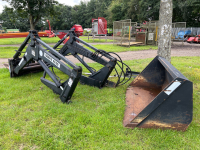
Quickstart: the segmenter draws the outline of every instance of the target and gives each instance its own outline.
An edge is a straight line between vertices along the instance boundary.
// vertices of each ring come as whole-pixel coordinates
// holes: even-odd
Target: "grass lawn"
[[[0,58],[12,58],[16,52],[15,50],[18,50],[19,47],[0,47]],[[23,54],[22,55],[23,57]]]
[[[24,42],[25,38],[25,37],[21,38],[12,38],[0,39],[0,45],[7,45],[22,44]],[[50,38],[46,37],[41,37],[41,40],[46,43],[57,43],[60,39],[57,37]]]
[[[18,49],[20,47],[13,47],[9,46],[11,47],[0,47],[0,58],[12,58]],[[23,51],[24,53],[26,51],[26,46]],[[23,52],[20,57],[24,55],[24,54]],[[53,45],[49,45],[52,47],[53,47]],[[57,47],[60,48],[60,47],[61,46]]]
[[[152,45],[144,46],[134,46],[129,48],[125,47],[118,46],[110,44],[102,45],[104,44],[97,44],[99,45],[94,45],[94,47],[96,47],[98,49],[104,50],[108,52],[121,52],[132,51],[147,50],[151,49],[155,50],[159,47],[155,46],[150,46]],[[0,58],[12,58],[15,53],[15,50],[18,50],[19,47],[0,47]],[[53,47],[53,45],[49,45],[52,47]],[[85,47],[89,49],[91,48]],[[25,49],[24,50],[25,52]]]
[[[157,50],[158,48],[158,46],[149,45],[143,46],[133,46],[129,48],[128,47],[124,47],[111,44],[103,44],[105,45],[101,44],[97,44],[99,45],[94,45],[95,48],[107,51],[108,52],[121,52],[134,51],[147,50],[151,50],[149,49],[153,50]]]
[[[63,104],[59,98],[59,96],[55,94],[48,88],[39,81],[43,73],[30,74],[15,78],[10,78],[9,73],[7,69],[0,69],[0,144],[0,149],[103,149],[107,150],[118,149],[162,149],[166,150],[173,149],[200,149],[200,100],[200,66],[199,57],[172,57],[172,64],[184,75],[193,82],[194,87],[193,100],[194,105],[193,114],[193,120],[186,132],[176,131],[171,130],[141,129],[137,128],[131,129],[124,128],[122,124],[125,107],[125,94],[128,84],[114,88],[107,88],[100,89],[81,84],[79,83],[72,97],[72,103],[68,104]],[[144,59],[140,60],[125,61],[134,71],[142,71],[152,59]],[[57,75],[66,76],[56,70]],[[95,63],[90,66],[94,67]]]
[[[94,42],[92,36],[89,37],[89,41],[88,38],[88,36],[80,36],[79,38],[84,41],[88,43],[103,43],[108,42],[112,42],[114,41],[110,39],[106,39],[108,40],[106,41],[105,37],[100,37],[100,40],[99,37],[96,36],[94,39]]]
[[[23,38],[10,38],[0,39],[0,45],[11,45],[18,44],[22,44],[25,39],[25,37],[21,37]],[[57,43],[60,39],[57,37],[50,38],[46,37],[41,37],[41,40],[46,43]],[[88,38],[84,36],[80,36],[80,40],[81,39],[86,42],[89,43],[93,43],[93,39],[91,37],[89,41],[88,42]],[[96,40],[95,38],[94,43],[102,43],[106,42],[106,40],[102,39],[101,40],[97,39]],[[107,43],[108,42],[112,42],[114,40],[111,40],[107,39]]]

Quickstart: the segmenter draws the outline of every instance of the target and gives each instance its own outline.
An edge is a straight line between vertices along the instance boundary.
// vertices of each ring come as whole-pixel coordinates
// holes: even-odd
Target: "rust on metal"
[[[135,121],[132,123],[137,123],[138,125],[138,123],[143,120],[138,120],[139,118],[136,120],[133,119],[147,106],[151,103],[156,96],[160,93],[161,89],[162,88],[158,88],[142,87],[132,87],[132,86],[128,88],[126,92],[126,108],[124,118],[124,123],[123,121],[124,126],[127,126],[133,120]]]
[[[193,106],[192,99],[193,93],[192,82],[188,80],[165,59],[157,56],[130,84],[126,92],[126,107],[124,116],[123,125],[128,128],[133,128],[137,127],[142,128],[150,128],[171,129],[181,131],[185,131],[188,127],[192,120],[192,114]],[[178,87],[174,86],[174,82],[178,82],[181,84]],[[170,91],[171,93],[167,95],[166,90]]]
[[[150,128],[159,129],[157,128],[162,129],[171,129],[179,131],[185,131],[188,127],[190,125],[186,124],[181,124],[177,122],[178,123],[170,124],[166,123],[157,121],[149,121],[147,122],[143,125],[139,126],[139,128]]]

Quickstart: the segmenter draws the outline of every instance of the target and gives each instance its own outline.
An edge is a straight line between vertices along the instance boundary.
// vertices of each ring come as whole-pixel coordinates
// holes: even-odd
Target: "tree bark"
[[[161,0],[160,3],[159,20],[159,32],[158,49],[157,54],[162,57],[166,59],[170,62],[171,62],[171,39],[172,21],[172,15],[173,5],[172,0]]]
[[[40,17],[38,15],[37,18],[36,17],[35,22],[32,15],[30,15],[29,18],[30,26],[30,30],[34,30],[36,25],[40,19]]]
[[[32,15],[29,16],[30,26],[30,30],[34,30],[35,26],[34,27],[33,19]]]
[[[40,19],[40,17],[38,14],[35,20],[33,15],[29,13],[29,18],[30,26],[30,30],[34,30],[36,25]],[[28,10],[31,11],[31,6],[30,8],[31,5],[29,1],[28,4]],[[39,4],[39,8],[41,9],[42,3],[41,1]]]
[[[30,30],[34,30],[35,27],[33,21],[33,17],[30,13],[29,15],[29,19],[30,25]],[[30,11],[31,9],[30,4],[31,3],[27,2],[28,6],[28,10]]]

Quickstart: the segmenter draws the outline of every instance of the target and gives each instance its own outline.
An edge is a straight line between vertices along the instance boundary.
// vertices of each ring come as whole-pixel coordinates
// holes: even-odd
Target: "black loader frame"
[[[117,63],[117,59],[112,56],[108,53],[102,50],[100,50],[92,46],[78,38],[73,30],[70,31],[52,48],[57,49],[59,45],[61,45],[64,40],[68,38],[68,40],[58,52],[64,56],[66,56],[70,54],[72,55],[80,61],[91,73],[92,74],[88,77],[83,75],[81,75],[80,80],[81,83],[86,84],[91,86],[95,86],[99,88],[101,88],[105,86],[115,87],[120,83],[115,83],[108,80],[107,80],[109,76],[115,67],[116,63]],[[86,63],[83,58],[86,57],[104,66],[103,68],[97,71],[95,70]],[[84,47],[78,43],[79,42],[90,48],[96,52],[93,52]],[[84,56],[81,59],[80,55]],[[106,59],[102,58],[103,55]]]
[[[29,31],[29,34],[25,40],[19,48],[13,57],[13,59],[9,59],[9,66],[10,76],[13,77],[19,76],[30,72],[31,69],[39,71],[44,70],[43,78],[42,76],[41,78],[41,82],[43,83],[51,89],[56,93],[60,95],[60,98],[63,103],[68,102],[70,102],[71,97],[77,85],[82,73],[82,68],[77,66],[66,58],[51,47],[49,46],[40,39],[36,31],[32,30],[33,31]],[[53,70],[53,66],[69,76],[67,80],[62,83],[61,82],[55,74]],[[27,44],[28,46],[24,55],[22,58],[18,58]],[[46,75],[47,73],[53,81],[54,82],[48,81],[50,80],[45,79]],[[65,64],[66,63],[74,69],[72,69]],[[51,72],[50,67],[52,67],[52,71]],[[29,45],[28,43],[30,41]]]

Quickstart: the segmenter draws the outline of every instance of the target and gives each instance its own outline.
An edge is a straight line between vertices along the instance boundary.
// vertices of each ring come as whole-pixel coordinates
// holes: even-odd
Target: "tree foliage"
[[[132,19],[133,22],[142,22],[152,20],[158,20],[159,16],[160,0],[91,0],[87,2],[81,1],[79,5],[72,6],[74,7],[61,4],[55,5],[53,4],[57,4],[55,0],[3,0],[9,2],[14,9],[9,10],[9,17],[13,21],[9,22],[8,19],[6,22],[13,25],[18,23],[19,19],[22,24],[25,24],[28,19],[31,24],[32,28],[38,29],[43,26],[46,19],[50,20],[50,22],[54,29],[64,30],[68,30],[75,24],[80,24],[84,28],[91,28],[92,24],[91,20],[94,18],[102,17],[106,18],[108,23],[108,27],[112,27],[114,21],[122,20],[127,19]],[[173,0],[173,22],[187,22],[187,26],[191,26],[196,27],[200,26],[200,4],[199,0]],[[45,28],[48,28],[48,24],[45,23]],[[27,29],[27,24],[23,26]],[[4,10],[4,11],[8,12],[8,10]],[[2,14],[6,16],[4,12]],[[22,29],[22,27],[19,28]]]
[[[4,7],[4,11],[3,11],[1,15],[0,13],[0,20],[2,20],[3,21],[2,26],[7,28],[8,29],[19,29],[21,31],[27,31],[28,28],[29,30],[29,22],[28,18],[25,18],[19,17],[18,13],[7,7]]]
[[[173,13],[173,22],[183,22],[181,21],[187,22],[187,26],[196,26],[196,27],[200,26],[200,4],[199,0],[173,0],[173,6],[174,4]]]
[[[6,1],[12,6],[13,12],[16,10],[17,14],[18,12],[19,17],[24,18],[28,18],[30,23],[30,29],[34,29],[36,24],[40,21],[42,17],[49,15],[55,15],[54,7],[53,6],[58,3],[56,0],[3,0]]]
[[[60,15],[57,15],[57,17],[53,17],[45,16],[45,20],[44,21],[46,25],[45,24],[45,29],[48,29],[48,25],[49,26],[47,22],[46,23],[47,18],[50,22],[51,26],[54,30],[58,29],[56,30],[65,30],[71,28],[73,24],[72,19],[72,8],[71,6],[67,6],[60,4],[55,6],[54,7],[55,13]]]
[[[132,19],[135,23],[135,21],[140,22],[151,20],[159,20],[159,16],[160,0],[128,0],[130,1],[122,0],[116,0],[112,2],[107,11],[108,15],[109,23],[114,21],[126,19]],[[199,0],[173,0],[173,22],[187,22],[187,26],[196,26],[196,27],[200,26],[200,4]]]

